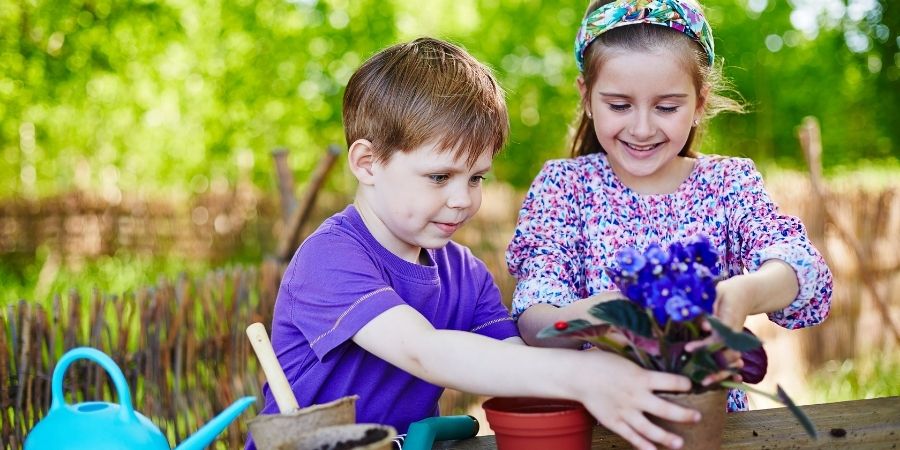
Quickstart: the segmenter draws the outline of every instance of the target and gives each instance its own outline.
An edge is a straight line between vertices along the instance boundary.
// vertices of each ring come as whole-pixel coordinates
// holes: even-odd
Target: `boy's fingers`
[[[664,391],[685,392],[691,389],[691,381],[687,377],[668,373],[658,372],[648,372],[649,381],[648,386],[651,391]]]
[[[671,449],[680,449],[683,444],[683,439],[679,436],[663,429],[650,421],[642,414],[637,414],[629,418],[629,425],[634,429],[639,430],[641,435],[651,441],[659,443]]]
[[[665,400],[655,395],[645,403],[647,406],[646,411],[651,411],[654,416],[674,422],[689,423],[695,423],[701,420],[701,414],[697,411]]]

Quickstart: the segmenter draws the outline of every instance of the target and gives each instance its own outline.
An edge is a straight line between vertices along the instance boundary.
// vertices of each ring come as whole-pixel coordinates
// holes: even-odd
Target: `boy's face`
[[[456,231],[479,210],[481,202],[483,176],[492,168],[492,156],[489,150],[483,152],[472,167],[468,167],[464,159],[455,159],[452,151],[439,151],[435,144],[425,144],[409,152],[395,152],[387,162],[372,163],[372,174],[364,200],[367,204],[359,210],[376,239],[389,250],[407,261],[417,262],[422,248],[432,249],[445,246]]]

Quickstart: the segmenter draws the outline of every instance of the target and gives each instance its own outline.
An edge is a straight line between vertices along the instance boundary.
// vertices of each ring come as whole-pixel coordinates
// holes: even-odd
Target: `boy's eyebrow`
[[[676,98],[684,98],[688,97],[688,94],[682,93],[672,93],[660,95],[656,97],[657,99]],[[624,94],[615,93],[607,92],[597,92],[602,96],[611,97],[615,97],[627,99],[631,99],[632,97],[628,95]]]
[[[489,172],[493,168],[492,164],[485,167],[480,168],[472,167],[471,168],[467,167],[462,170],[456,166],[445,166],[445,165],[429,167],[427,169],[428,172],[445,172],[454,174],[459,173],[466,173],[470,172],[479,173],[484,173]]]

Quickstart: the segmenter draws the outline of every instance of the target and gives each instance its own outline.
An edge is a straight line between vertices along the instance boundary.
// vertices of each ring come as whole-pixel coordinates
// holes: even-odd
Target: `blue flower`
[[[677,295],[670,298],[665,305],[665,311],[671,319],[677,322],[681,322],[692,319],[703,313],[703,310],[689,300],[679,295]]]
[[[669,262],[669,254],[657,244],[651,244],[644,253],[647,263],[650,268],[651,272],[654,276],[661,276],[666,267],[665,267]]]
[[[644,291],[640,285],[636,284],[626,284],[624,286],[619,284],[619,287],[625,297],[639,304],[644,305]]]
[[[699,235],[692,238],[685,243],[675,242],[666,249],[655,243],[648,246],[643,253],[631,248],[624,248],[616,254],[616,265],[605,270],[625,297],[649,311],[659,326],[664,327],[670,321],[681,322],[693,319],[704,313],[711,313],[716,295],[718,254],[708,239]]]
[[[700,264],[708,269],[714,276],[718,274],[718,255],[709,240],[704,235],[697,235],[690,239],[685,247],[693,262]]]
[[[678,241],[669,246],[668,250],[670,257],[670,261],[673,269],[685,267],[693,261],[692,256],[684,245]]]
[[[647,261],[645,257],[639,252],[631,248],[626,248],[618,252],[616,259],[619,268],[623,274],[627,274],[634,275],[639,273],[644,267]]]

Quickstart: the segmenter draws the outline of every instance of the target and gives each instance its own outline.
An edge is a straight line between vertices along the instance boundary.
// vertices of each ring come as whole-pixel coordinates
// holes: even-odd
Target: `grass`
[[[830,361],[821,369],[813,373],[810,378],[810,385],[813,399],[812,403],[837,402],[858,399],[878,398],[892,396],[900,396],[900,351],[873,351],[866,355],[842,361]]]

